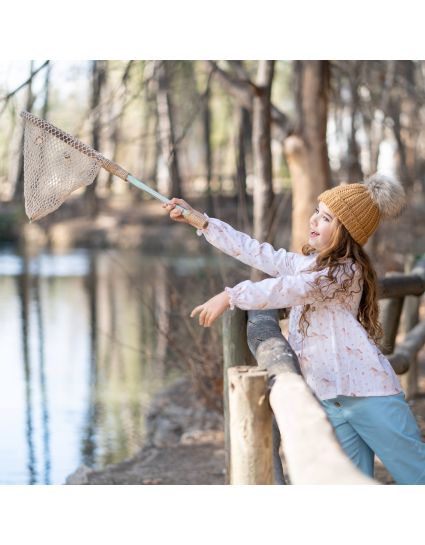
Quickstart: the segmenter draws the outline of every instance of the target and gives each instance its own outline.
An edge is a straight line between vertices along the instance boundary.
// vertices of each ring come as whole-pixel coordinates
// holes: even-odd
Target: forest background
[[[218,215],[227,197],[231,199],[234,225],[260,239],[273,242],[290,214],[291,248],[299,250],[306,236],[308,220],[317,195],[325,189],[344,182],[356,182],[378,170],[398,177],[406,189],[410,202],[422,202],[424,189],[424,61],[115,61],[97,60],[73,63],[57,61],[29,62],[25,72],[20,62],[21,82],[13,89],[6,83],[14,64],[3,67],[4,78],[0,92],[0,188],[1,238],[18,237],[20,225],[13,221],[23,202],[23,128],[19,113],[22,108],[31,111],[83,140],[164,194],[195,200],[206,213]],[[96,181],[73,199],[72,215],[96,217],[120,199],[124,208],[142,202],[147,196],[102,170]],[[60,210],[48,224],[64,218],[68,214]]]

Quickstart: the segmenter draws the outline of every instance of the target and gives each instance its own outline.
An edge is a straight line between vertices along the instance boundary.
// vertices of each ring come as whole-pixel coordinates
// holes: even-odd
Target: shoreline
[[[195,396],[189,378],[180,378],[156,396],[146,417],[147,432],[144,444],[140,451],[131,458],[115,464],[110,464],[98,470],[82,465],[66,478],[65,485],[99,485],[103,484],[140,485],[185,485],[224,484],[225,478],[223,416],[205,407]]]

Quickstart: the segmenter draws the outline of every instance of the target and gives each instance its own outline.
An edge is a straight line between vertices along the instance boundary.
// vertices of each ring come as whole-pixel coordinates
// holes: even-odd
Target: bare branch
[[[21,84],[15,89],[6,95],[2,97],[0,97],[0,101],[5,101],[5,104],[2,110],[3,113],[5,107],[10,99],[11,98],[23,88],[30,83],[37,73],[39,72],[50,63],[50,60],[46,60],[42,65],[32,72],[27,80]]]
[[[218,77],[223,85],[229,92],[239,103],[239,105],[251,110],[252,106],[252,100],[255,92],[257,92],[257,86],[251,80],[248,74],[239,61],[228,61],[235,69],[240,79],[236,79],[227,72],[219,67],[215,61],[207,61],[208,65],[213,68],[214,72]],[[284,140],[293,130],[293,123],[287,116],[272,103],[271,106],[271,118],[274,125],[273,130],[280,140]]]
[[[206,61],[210,67],[214,70],[214,74],[218,77],[225,88],[237,99],[241,106],[243,106],[248,109],[251,109],[253,94],[250,88],[253,84],[250,80],[242,81],[234,78],[227,72],[219,67],[217,63],[213,61]]]
[[[239,79],[242,81],[250,82],[250,77],[245,67],[243,66],[242,61],[238,60],[227,60],[228,64],[234,69]]]

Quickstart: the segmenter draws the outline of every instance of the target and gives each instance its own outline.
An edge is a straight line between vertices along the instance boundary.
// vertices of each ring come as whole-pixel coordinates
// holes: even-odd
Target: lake
[[[145,417],[155,393],[189,372],[182,356],[184,347],[170,342],[173,336],[185,342],[184,327],[190,327],[188,315],[191,309],[216,293],[236,270],[232,258],[208,254],[195,257],[169,257],[145,255],[138,251],[76,249],[69,253],[55,254],[44,252],[30,256],[19,255],[13,248],[2,248],[0,252],[0,391],[2,415],[0,422],[0,484],[63,484],[67,476],[82,464],[98,469],[131,457],[142,447],[145,435]]]

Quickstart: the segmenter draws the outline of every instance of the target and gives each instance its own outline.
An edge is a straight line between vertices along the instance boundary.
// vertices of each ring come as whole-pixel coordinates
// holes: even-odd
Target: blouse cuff
[[[208,223],[206,227],[202,229],[198,229],[197,228],[196,233],[198,236],[202,236],[205,232],[207,232],[209,225],[209,220],[210,220],[209,216],[205,213],[203,214],[208,221]]]
[[[225,291],[228,296],[229,300],[229,306],[230,310],[234,310],[235,306],[235,297],[233,293],[233,289],[228,287],[225,287]]]

